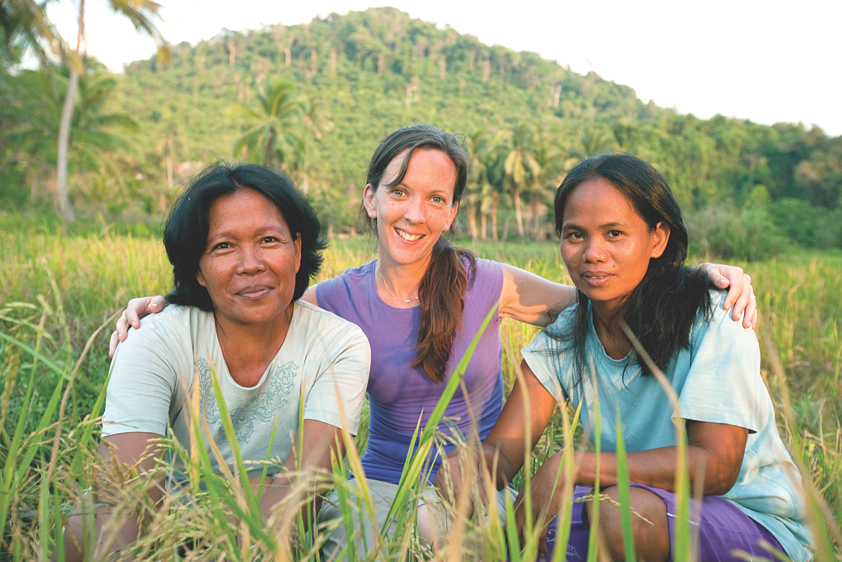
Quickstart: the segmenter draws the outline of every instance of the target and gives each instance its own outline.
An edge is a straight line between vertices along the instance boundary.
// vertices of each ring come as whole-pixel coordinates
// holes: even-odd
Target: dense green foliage
[[[171,61],[164,66],[155,58],[130,64],[103,106],[88,109],[104,115],[131,115],[139,130],[120,129],[100,119],[86,122],[122,140],[100,151],[77,126],[72,133],[71,198],[84,215],[126,219],[162,214],[179,186],[211,159],[232,157],[235,149],[257,141],[247,136],[274,119],[265,104],[269,83],[292,86],[301,106],[291,120],[278,118],[274,164],[284,169],[309,190],[333,231],[350,232],[368,159],[382,136],[400,126],[425,121],[465,136],[474,164],[462,219],[474,238],[507,236],[520,232],[537,239],[548,236],[548,195],[576,160],[596,152],[615,150],[633,153],[655,164],[664,173],[690,219],[702,208],[694,238],[714,253],[747,257],[775,254],[781,246],[767,243],[762,251],[750,244],[724,243],[737,220],[749,241],[764,237],[814,248],[842,247],[842,137],[827,137],[820,129],[788,124],[764,125],[717,116],[707,121],[641,102],[631,88],[606,81],[594,73],[583,75],[531,53],[486,46],[471,36],[415,19],[395,9],[381,8],[312,20],[311,24],[243,32],[225,30],[210,41],[173,46]],[[3,208],[25,209],[29,200],[50,195],[54,180],[55,141],[63,89],[60,71],[12,71],[16,56],[10,50],[0,68],[0,200]]]

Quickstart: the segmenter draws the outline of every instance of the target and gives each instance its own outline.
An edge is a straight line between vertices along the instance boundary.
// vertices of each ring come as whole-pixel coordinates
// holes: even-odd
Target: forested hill
[[[423,121],[464,135],[471,157],[471,174],[462,216],[472,236],[545,236],[549,211],[546,205],[564,173],[585,155],[608,151],[631,152],[655,164],[666,176],[700,236],[716,240],[716,225],[751,224],[743,236],[748,247],[783,244],[782,235],[813,248],[842,246],[842,137],[828,137],[818,128],[792,124],[763,125],[719,116],[703,120],[638,100],[633,89],[603,79],[595,73],[581,75],[537,55],[484,44],[449,27],[439,28],[390,7],[314,19],[310,24],[241,32],[225,30],[209,41],[173,46],[171,61],[161,66],[154,59],[131,63],[96,111],[132,117],[137,130],[117,130],[104,120],[101,127],[127,141],[94,151],[81,141],[71,155],[71,195],[75,205],[105,208],[115,217],[142,204],[147,213],[161,214],[182,183],[212,158],[236,156],[282,168],[307,190],[333,231],[350,230],[369,158],[383,136],[398,127]],[[30,154],[23,158],[6,148],[0,165],[17,172],[0,181],[1,192],[13,181],[35,193],[35,177],[48,178],[50,161],[42,142],[43,163],[36,167]],[[5,79],[18,84],[22,107],[47,90],[6,74]],[[83,111],[87,79],[89,93],[102,77],[90,69],[80,84]],[[271,99],[298,103],[295,110],[273,112]]]
[[[226,119],[226,108],[232,104],[254,102],[255,90],[264,79],[276,77],[292,81],[326,110],[335,126],[320,145],[320,167],[335,185],[360,184],[368,157],[384,135],[400,126],[426,121],[451,132],[473,133],[479,130],[508,130],[520,122],[551,134],[559,145],[569,144],[583,130],[592,129],[597,122],[608,125],[621,119],[635,124],[664,114],[658,107],[641,104],[632,89],[603,80],[593,72],[585,77],[529,52],[518,53],[500,46],[489,47],[450,28],[440,29],[391,7],[314,19],[308,26],[279,26],[243,33],[226,31],[210,41],[193,46],[183,43],[174,48],[171,64],[158,70],[154,60],[134,63],[126,69],[125,108],[141,121],[159,121],[162,107],[183,116],[190,158],[204,160],[214,155],[229,155],[243,124]]]

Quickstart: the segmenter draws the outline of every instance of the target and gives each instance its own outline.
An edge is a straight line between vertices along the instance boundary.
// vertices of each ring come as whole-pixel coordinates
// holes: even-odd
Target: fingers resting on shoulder
[[[119,344],[127,339],[129,327],[139,329],[141,319],[149,314],[161,312],[168,304],[164,297],[160,296],[145,297],[135,298],[130,300],[126,308],[116,322],[116,329],[111,335],[109,345],[109,357],[113,357]]]
[[[704,264],[713,285],[722,289],[729,288],[724,305],[726,310],[731,310],[733,320],[738,321],[742,319],[743,328],[755,328],[757,323],[757,301],[752,284],[752,278],[741,267],[716,264]]]

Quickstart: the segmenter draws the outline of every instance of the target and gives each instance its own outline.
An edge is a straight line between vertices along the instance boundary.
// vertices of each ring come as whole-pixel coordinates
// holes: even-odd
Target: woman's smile
[[[237,292],[238,295],[247,299],[257,300],[267,295],[272,289],[272,287],[265,285],[259,285],[255,286],[253,285],[245,288]]]
[[[426,267],[432,254],[432,249],[444,231],[449,230],[459,205],[453,202],[456,179],[456,169],[450,157],[438,150],[417,149],[410,158],[403,180],[398,185],[390,185],[393,180],[398,177],[406,152],[395,157],[387,167],[379,186],[367,185],[364,194],[364,204],[368,216],[376,220],[381,261],[387,266],[412,264]]]
[[[275,323],[285,324],[288,318],[295,286],[295,277],[300,265],[300,235],[292,235],[279,209],[259,192],[245,188],[231,194],[220,197],[211,205],[209,213],[209,230],[206,251],[199,261],[198,282],[208,290],[218,322],[231,322],[241,325]]]
[[[610,282],[615,276],[615,275],[606,272],[592,271],[586,271],[581,273],[581,276],[584,282],[595,287],[600,287]]]
[[[400,237],[409,242],[414,242],[420,239],[426,235],[420,234],[411,234],[404,230],[397,228],[394,229]]]

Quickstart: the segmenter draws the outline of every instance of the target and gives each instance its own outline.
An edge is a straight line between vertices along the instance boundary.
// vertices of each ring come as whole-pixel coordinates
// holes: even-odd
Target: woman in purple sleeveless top
[[[369,166],[363,197],[363,209],[378,240],[379,258],[310,288],[302,298],[360,326],[371,343],[372,361],[368,390],[370,402],[369,440],[361,462],[375,503],[377,526],[380,530],[395,496],[411,438],[419,421],[423,427],[437,403],[446,384],[487,314],[494,309],[493,317],[473,355],[460,388],[447,407],[440,431],[447,437],[455,430],[463,436],[471,436],[474,426],[481,440],[486,437],[501,411],[504,399],[499,326],[504,317],[543,327],[552,321],[547,311],[575,303],[576,289],[557,284],[512,266],[474,257],[470,252],[453,247],[446,236],[454,223],[467,180],[467,157],[454,136],[426,124],[395,130],[380,143]],[[706,265],[712,285],[731,288],[726,305],[734,308],[733,317],[748,328],[756,322],[756,303],[751,297],[750,279],[738,268]],[[125,337],[129,325],[137,327],[141,316],[161,310],[167,303],[160,297],[133,299],[112,337],[112,351]],[[454,448],[446,443],[441,451],[434,451],[422,476],[432,505],[436,502],[432,486],[443,454]],[[419,508],[418,528],[422,536],[433,544],[439,533],[435,521],[438,511]],[[341,526],[323,549],[328,556],[348,540]],[[328,504],[322,510],[323,521],[339,517],[339,510]],[[369,550],[375,544],[371,525],[364,529]]]

